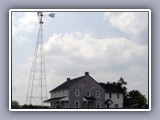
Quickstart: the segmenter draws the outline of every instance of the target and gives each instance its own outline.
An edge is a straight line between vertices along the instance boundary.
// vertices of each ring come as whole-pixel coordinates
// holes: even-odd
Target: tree
[[[119,82],[115,82],[111,83],[113,85],[117,88],[121,90],[124,94],[125,96],[127,93],[127,87],[125,87],[127,84],[126,80],[125,82],[124,79],[122,77],[117,81]]]
[[[147,100],[145,96],[146,95],[141,94],[140,91],[136,90],[133,90],[129,92],[128,95],[132,100],[133,98],[133,100],[136,104],[137,102],[140,108],[147,106]]]
[[[11,107],[12,109],[16,109],[19,108],[19,104],[18,101],[13,100],[12,103]]]
[[[127,85],[127,82],[125,81],[124,80],[122,77],[118,80],[117,87],[119,87],[124,93],[125,96],[127,92],[127,88],[124,86]]]
[[[124,101],[123,106],[125,108],[134,107],[132,106],[138,104],[139,109],[140,108],[145,107],[147,108],[148,107],[147,103],[147,99],[146,99],[145,95],[141,94],[140,91],[136,90],[133,90],[129,92],[127,92],[127,86],[126,88],[127,83],[121,76],[120,79],[116,82],[114,82],[110,83],[111,84],[123,92],[123,97]],[[110,84],[109,83],[105,83],[108,84]]]

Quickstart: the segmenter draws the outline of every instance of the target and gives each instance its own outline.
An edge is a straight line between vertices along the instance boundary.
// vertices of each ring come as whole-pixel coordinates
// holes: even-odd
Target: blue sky
[[[51,18],[47,16],[50,12],[44,12],[45,15],[43,27],[44,35],[45,58],[46,64],[46,72],[48,91],[49,91],[66,80],[67,77],[73,78],[78,77],[84,75],[84,72],[88,71],[93,78],[99,82],[111,82],[116,81],[122,76],[127,83],[128,90],[139,89],[144,95],[148,96],[148,12],[55,12],[55,18]],[[18,100],[20,104],[24,104],[27,91],[28,84],[31,67],[32,59],[34,51],[39,24],[38,23],[37,12],[12,12],[12,67],[12,96],[13,100]]]

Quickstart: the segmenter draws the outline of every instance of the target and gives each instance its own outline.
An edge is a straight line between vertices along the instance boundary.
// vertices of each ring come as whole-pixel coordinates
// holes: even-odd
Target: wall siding
[[[117,98],[117,93],[111,93],[112,97],[113,98],[109,98],[109,93],[106,93],[105,96],[105,102],[107,99],[111,99],[113,102],[114,103],[110,105],[109,108],[115,108],[115,106],[113,105],[118,104],[118,108],[123,108],[123,94],[119,94],[119,98]],[[107,106],[106,107],[107,109]]]
[[[77,99],[80,103],[80,108],[83,108],[87,106],[84,106],[83,101],[83,97],[86,96],[86,92],[87,90],[91,91],[91,94],[90,95],[95,98],[96,98],[97,101],[100,101],[101,104],[100,107],[103,108],[105,107],[104,103],[105,93],[104,89],[100,86],[99,85],[99,84],[89,76],[87,76],[82,80],[81,80],[70,88],[69,91],[69,108],[75,108],[75,102]],[[90,103],[90,108],[96,108],[96,101],[94,101],[91,105]],[[77,90],[78,89],[80,91],[79,96],[75,96],[75,90]],[[96,91],[100,91],[100,97],[97,97],[96,95]]]
[[[55,91],[51,92],[51,98],[65,97],[69,95],[68,89],[64,89],[64,90]]]

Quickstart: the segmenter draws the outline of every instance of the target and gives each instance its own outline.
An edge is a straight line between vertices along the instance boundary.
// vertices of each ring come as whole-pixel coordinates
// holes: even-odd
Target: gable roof
[[[114,86],[114,85],[111,84],[99,83],[100,86],[103,87],[106,93],[122,93],[123,95],[123,91],[122,91]]]
[[[86,77],[84,76],[83,76],[69,80],[66,81],[57,87],[50,91],[51,92],[60,90],[64,89],[68,89],[69,88],[76,83]]]

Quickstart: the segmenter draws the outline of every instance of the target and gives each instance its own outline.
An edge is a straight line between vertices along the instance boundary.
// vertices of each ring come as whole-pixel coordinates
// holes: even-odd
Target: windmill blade
[[[50,17],[54,18],[55,17],[55,13],[53,13],[49,14]]]
[[[55,17],[55,13],[51,13],[47,14],[47,12],[43,12],[43,15],[42,12],[43,11],[38,11],[37,14],[38,16],[41,16],[41,13],[43,17],[44,16],[48,16],[54,18]]]

